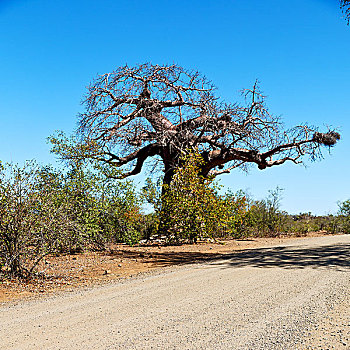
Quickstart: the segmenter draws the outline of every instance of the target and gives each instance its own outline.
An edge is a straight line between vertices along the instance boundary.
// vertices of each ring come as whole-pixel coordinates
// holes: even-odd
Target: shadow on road
[[[350,244],[340,244],[336,245],[330,245],[313,248],[301,247],[291,247],[287,246],[263,248],[251,249],[243,251],[224,257],[225,261],[221,262],[226,266],[235,267],[244,267],[248,266],[253,267],[265,267],[296,268],[304,268],[308,267],[315,268],[329,268],[342,270],[350,268]]]
[[[305,247],[285,246],[261,248],[253,248],[232,253],[219,254],[217,253],[185,252],[155,252],[118,250],[109,255],[117,256],[121,258],[141,258],[144,263],[148,263],[154,266],[161,267],[175,265],[182,265],[200,262],[207,262],[216,265],[221,265],[224,267],[262,267],[303,268],[309,267],[316,268],[320,268],[345,269],[350,268],[350,244],[339,244],[335,245],[330,245],[313,248]]]

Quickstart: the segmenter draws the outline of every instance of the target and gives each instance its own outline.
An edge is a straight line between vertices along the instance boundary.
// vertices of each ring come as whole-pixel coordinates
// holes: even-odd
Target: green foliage
[[[281,198],[282,189],[278,187],[274,190],[269,191],[269,195],[266,199],[251,201],[250,206],[248,213],[246,217],[246,224],[250,233],[255,236],[275,236],[283,232],[287,214],[280,210]]]
[[[277,187],[275,191],[269,191],[269,195],[266,199],[258,200],[252,200],[247,194],[248,210],[244,224],[249,235],[254,236],[276,236],[282,234],[290,234],[298,236],[305,236],[311,232],[320,232],[332,234],[343,233],[347,232],[347,222],[346,215],[342,217],[341,213],[346,213],[346,201],[344,206],[340,204],[342,208],[337,216],[330,215],[324,216],[315,216],[310,213],[301,213],[297,215],[292,215],[280,210],[281,194],[282,190]]]
[[[153,212],[145,215],[145,226],[144,235],[146,240],[150,240],[151,236],[155,236],[159,233],[161,233],[159,229],[160,220],[162,213],[161,209],[162,207],[162,189],[161,180],[159,177],[155,182],[150,178],[145,179],[145,186],[142,187],[141,192],[141,197],[142,201],[146,203],[152,207]]]
[[[102,231],[104,235],[109,241],[120,242],[124,242],[130,245],[136,244],[143,236],[143,225],[144,217],[141,210],[141,200],[132,182],[130,181],[121,181],[110,178],[106,178],[100,193],[100,208],[101,216],[100,216]]]
[[[145,186],[143,186],[142,191],[142,197],[144,201],[152,206],[155,212],[159,212],[161,208],[162,191],[161,190],[161,181],[160,177],[155,183],[151,178],[147,178],[145,181]]]
[[[136,244],[143,236],[143,223],[144,219],[141,210],[142,201],[138,194],[132,181],[128,180],[119,180],[121,173],[118,169],[107,164],[100,163],[93,158],[98,156],[98,151],[93,142],[83,143],[73,137],[67,138],[63,132],[59,132],[49,138],[52,147],[51,151],[60,157],[69,167],[67,188],[69,195],[76,206],[77,219],[84,227],[89,241],[102,248],[106,242],[124,242],[131,245]]]
[[[339,203],[338,202],[339,210],[339,214],[344,216],[346,217],[350,217],[350,199],[347,200]]]
[[[196,242],[200,239],[209,238],[260,236],[274,236],[284,233],[292,233],[301,236],[313,231],[321,231],[334,234],[339,232],[350,233],[350,199],[340,203],[338,215],[314,216],[309,213],[289,215],[281,210],[281,189],[277,187],[266,199],[254,200],[244,192],[220,194],[220,186],[210,178],[206,178],[201,175],[203,160],[198,152],[191,152],[181,158],[181,166],[176,170],[172,181],[169,186],[147,179],[141,195],[136,190],[132,181],[119,179],[121,174],[117,169],[108,165],[101,165],[90,157],[86,160],[86,152],[93,152],[93,144],[90,149],[82,147],[75,139],[60,134],[50,139],[53,145],[53,152],[65,159],[65,168],[57,170],[49,166],[41,167],[34,162],[28,162],[22,167],[12,164],[0,165],[0,273],[8,273],[25,276],[31,275],[39,263],[47,254],[72,252],[87,249],[104,249],[106,242],[122,242],[132,245],[136,244],[142,239],[149,239],[155,235],[165,235],[168,242],[172,243],[189,242]],[[142,210],[143,201],[153,205],[154,212],[145,215]]]
[[[51,146],[51,152],[58,156],[62,160],[69,164],[74,163],[78,161],[85,161],[89,159],[93,160],[99,157],[100,153],[99,148],[95,142],[86,140],[82,141],[73,136],[69,137],[62,131],[57,131],[46,139]]]
[[[106,242],[124,242],[130,244],[136,244],[144,235],[146,218],[141,212],[141,200],[132,182],[117,180],[117,170],[101,166],[96,163],[88,162],[78,156],[68,160],[64,169],[57,170],[49,166],[41,167],[33,162],[28,162],[22,167],[11,164],[0,167],[0,267],[2,272],[25,276],[31,275],[41,260],[48,254],[81,251],[85,249],[104,249]],[[62,149],[67,150],[70,146],[62,144]]]
[[[248,236],[248,232],[249,213],[248,209],[249,207],[246,195],[243,191],[239,191],[235,194],[229,191],[222,195],[217,195],[217,199],[219,202],[221,219],[225,223],[222,227],[221,236],[226,237],[242,238]]]
[[[349,234],[350,232],[350,199],[347,200],[339,203],[338,202],[339,210],[339,214],[340,224],[343,232]]]
[[[182,166],[176,169],[173,179],[170,186],[164,186],[161,204],[159,230],[166,235],[169,241],[174,242],[188,241],[189,242],[195,242],[200,238],[212,238],[225,236],[233,232],[237,231],[238,212],[236,209],[243,204],[244,200],[236,201],[233,196],[222,196],[218,195],[219,186],[214,183],[212,178],[204,178],[200,173],[200,168],[204,161],[197,152],[192,152],[182,158]]]
[[[54,178],[42,176],[41,170],[35,163],[29,162],[22,167],[11,164],[2,167],[0,174],[0,263],[2,270],[14,274],[26,276],[32,273],[34,269],[44,256],[57,250],[67,239],[70,233],[79,230],[75,222],[70,219],[71,202],[62,195],[60,186],[52,187],[53,183],[59,183],[58,176]]]
[[[284,224],[283,232],[291,234],[298,236],[305,236],[309,233],[314,232],[321,232],[327,234],[333,234],[344,233],[343,220],[340,215],[331,215],[317,216],[313,215],[309,212],[310,213],[301,213],[297,215],[287,215]]]

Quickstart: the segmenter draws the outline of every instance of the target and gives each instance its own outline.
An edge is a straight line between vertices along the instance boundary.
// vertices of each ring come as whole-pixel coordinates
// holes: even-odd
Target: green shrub
[[[339,203],[338,202],[339,210],[339,218],[340,222],[341,230],[343,233],[350,234],[350,199],[347,200]]]
[[[281,194],[282,190],[278,187],[274,190],[269,191],[269,195],[266,199],[260,200],[250,201],[249,212],[247,218],[249,228],[251,235],[258,236],[277,236],[285,231],[285,226],[287,219],[287,213],[280,210]]]
[[[214,183],[212,178],[204,178],[200,173],[200,167],[204,162],[198,152],[192,152],[182,158],[182,166],[177,169],[170,185],[164,188],[164,193],[161,199],[160,219],[159,230],[166,235],[170,242],[179,242],[183,241],[192,242],[197,242],[197,239],[222,237],[239,232],[238,225],[237,208],[245,200],[242,198],[237,202],[233,196],[220,196],[218,193],[219,186]]]
[[[37,265],[46,255],[58,250],[63,245],[72,243],[67,237],[73,232],[78,232],[79,228],[71,217],[71,202],[60,193],[61,188],[51,186],[56,179],[43,178],[39,167],[33,163],[27,163],[22,167],[11,164],[2,167],[0,173],[0,263],[2,270],[15,275],[27,276],[31,274]]]

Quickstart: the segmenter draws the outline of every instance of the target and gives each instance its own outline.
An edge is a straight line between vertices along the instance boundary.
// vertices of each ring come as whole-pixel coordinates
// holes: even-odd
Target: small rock
[[[111,270],[105,270],[103,274],[106,275],[111,273]]]

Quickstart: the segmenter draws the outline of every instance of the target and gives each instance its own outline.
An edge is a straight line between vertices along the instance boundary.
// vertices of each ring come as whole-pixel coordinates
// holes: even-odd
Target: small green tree
[[[339,210],[339,214],[344,216],[346,217],[350,217],[350,199],[347,200],[339,203],[338,202]]]
[[[153,236],[157,235],[157,233],[161,233],[159,229],[160,218],[162,213],[161,209],[162,209],[161,201],[162,199],[162,182],[160,178],[155,181],[151,180],[153,179],[149,177],[145,180],[145,184],[142,188],[141,193],[143,202],[144,202],[151,206],[153,210],[152,212],[146,215],[145,230],[145,237],[148,241]]]
[[[163,191],[161,203],[159,230],[167,235],[168,240],[174,242],[179,242],[184,241],[191,242],[196,242],[200,238],[213,238],[233,234],[236,225],[233,213],[234,205],[234,200],[233,196],[226,198],[218,194],[218,185],[214,183],[212,178],[201,176],[200,169],[203,163],[203,159],[198,152],[189,152],[189,154],[182,157],[182,166],[176,170],[172,181]]]
[[[350,199],[349,199],[342,202],[338,203],[339,209],[339,215],[341,222],[341,228],[342,232],[349,234],[350,232]]]
[[[246,194],[242,191],[239,191],[235,194],[228,190],[223,196],[219,196],[218,200],[222,201],[221,205],[225,214],[226,212],[226,220],[227,226],[225,234],[235,238],[240,238],[245,237],[249,235],[249,205]]]

